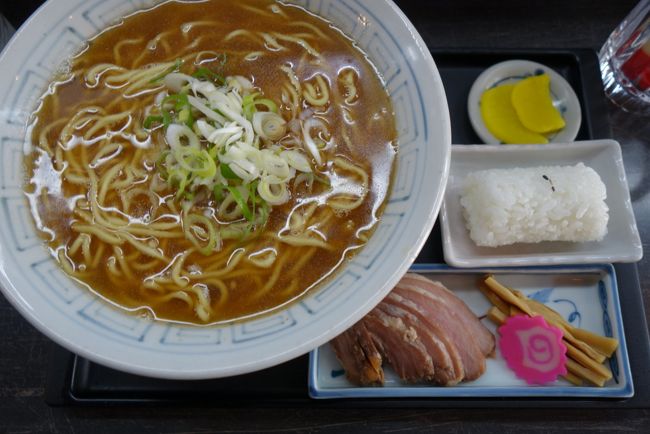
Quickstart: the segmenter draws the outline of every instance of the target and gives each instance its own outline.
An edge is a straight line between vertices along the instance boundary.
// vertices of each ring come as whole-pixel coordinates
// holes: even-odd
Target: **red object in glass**
[[[648,41],[640,48],[621,66],[621,70],[630,82],[634,83],[639,90],[644,91],[650,87],[650,41]]]
[[[638,82],[637,80],[637,85],[640,90],[645,90],[650,88],[650,67],[649,65],[639,77]]]

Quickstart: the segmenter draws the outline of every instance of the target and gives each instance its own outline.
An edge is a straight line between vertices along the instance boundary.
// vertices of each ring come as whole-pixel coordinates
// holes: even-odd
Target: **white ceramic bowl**
[[[509,83],[516,83],[524,78],[545,73],[550,76],[550,91],[554,107],[558,110],[565,121],[566,126],[561,130],[549,136],[549,143],[564,143],[573,141],[577,136],[581,123],[581,109],[579,101],[574,91],[568,82],[559,74],[551,68],[542,64],[526,60],[508,60],[494,65],[484,71],[475,81],[470,90],[468,98],[468,114],[473,128],[479,137],[487,144],[498,144],[502,143],[488,129],[483,120],[480,110],[480,98],[485,91],[498,85]]]
[[[351,37],[368,53],[386,81],[396,112],[400,149],[392,193],[379,226],[367,246],[330,281],[293,305],[275,314],[224,327],[192,327],[152,321],[129,315],[100,300],[68,278],[46,251],[35,232],[23,193],[23,144],[28,117],[58,65],[84,41],[123,15],[151,4],[141,0],[50,0],[29,19],[8,45],[0,58],[0,282],[6,298],[39,330],[68,349],[101,364],[137,374],[164,378],[195,379],[235,375],[268,367],[301,355],[329,340],[351,325],[377,304],[407,270],[425,241],[437,216],[448,176],[451,134],[445,94],[439,74],[423,40],[399,9],[390,0],[328,0],[295,2],[330,20]]]

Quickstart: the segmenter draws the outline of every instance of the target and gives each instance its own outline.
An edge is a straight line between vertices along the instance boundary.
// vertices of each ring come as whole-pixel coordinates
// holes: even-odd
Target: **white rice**
[[[486,170],[470,173],[464,183],[461,196],[464,217],[472,239],[477,245],[494,247],[518,243],[534,243],[544,241],[563,241],[582,242],[602,240],[607,232],[608,208],[605,202],[606,188],[599,175],[591,168],[580,163],[575,166],[560,166]]]

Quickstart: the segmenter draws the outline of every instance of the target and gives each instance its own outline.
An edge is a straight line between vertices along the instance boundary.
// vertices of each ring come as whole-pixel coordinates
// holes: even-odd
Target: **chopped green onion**
[[[268,222],[268,220],[270,213],[269,207],[268,203],[263,200],[260,197],[261,204],[260,211],[261,221],[260,225],[263,226]]]
[[[160,100],[156,110],[142,123],[147,130],[162,124],[165,128],[169,149],[161,154],[157,163],[160,175],[176,192],[175,196],[187,216],[196,199],[201,197],[200,192],[212,193],[217,205],[222,204],[224,200],[237,207],[241,217],[239,221],[223,226],[201,215],[192,215],[184,221],[185,236],[204,254],[220,248],[222,240],[237,238],[241,240],[257,235],[268,222],[272,206],[264,199],[266,190],[260,189],[262,196],[258,191],[259,185],[265,183],[256,178],[247,183],[233,170],[234,166],[220,161],[221,155],[229,152],[237,143],[221,146],[209,142],[203,133],[209,134],[202,124],[196,124],[196,118],[218,129],[224,127],[220,121],[214,122],[210,119],[218,119],[193,100],[190,105],[190,98],[199,98],[210,109],[228,119],[217,107],[212,107],[199,95],[194,95],[186,84],[178,93],[169,94]],[[245,118],[250,120],[277,115],[278,105],[258,91],[242,96],[243,91],[233,82],[241,98],[241,109]],[[223,85],[227,84],[221,69],[226,61],[226,55],[215,58],[208,68],[199,66],[191,75],[198,80],[205,80],[224,87],[212,91],[226,93],[234,90]],[[260,151],[260,134],[254,127],[254,135],[247,134],[242,141]],[[280,156],[280,150],[273,148],[268,151],[268,158]],[[325,176],[318,181],[329,185],[329,181]],[[282,182],[280,186],[286,197],[286,185]]]
[[[159,115],[151,115],[146,117],[143,123],[143,127],[146,129],[151,129],[152,124],[155,123],[162,123],[163,121],[163,116]]]
[[[171,114],[167,111],[162,111],[163,124],[166,129],[172,122]]]
[[[222,175],[225,179],[232,180],[240,180],[241,178],[226,164],[222,163],[220,166],[220,171]]]
[[[217,246],[219,235],[212,221],[208,217],[198,214],[189,214],[185,216],[185,222],[186,230],[185,228],[186,237],[197,247],[198,251],[204,255],[209,255],[214,249]],[[204,226],[207,231],[208,236],[207,245],[202,246],[197,237],[192,233],[191,226],[196,225]]]
[[[166,112],[168,121],[166,128],[172,120],[171,113],[163,108],[167,105],[173,104],[173,108],[177,113],[177,117],[178,121],[185,124],[192,129],[194,122],[194,118],[192,114],[191,106],[189,102],[187,94],[183,93],[167,95],[161,102],[161,106],[164,117]]]
[[[255,92],[244,96],[242,99],[242,105],[245,106],[252,104],[257,96],[261,95],[260,94],[259,92]]]
[[[179,111],[185,108],[189,108],[190,106],[187,94],[182,93],[178,94],[173,94],[169,95],[163,99],[161,105],[164,105],[170,102],[174,104],[174,109]]]
[[[185,123],[188,127],[192,128],[194,121],[191,111],[189,107],[185,107],[179,112],[178,117],[179,121]]]
[[[251,199],[252,205],[252,216],[255,217],[256,213],[256,201],[257,203],[256,192],[257,186],[259,183],[258,179],[248,184],[248,188],[249,198]],[[251,225],[255,222],[251,221]]]
[[[178,189],[176,195],[175,194],[176,199],[180,198],[184,193],[189,181],[190,174],[185,170],[181,168],[171,168],[169,172],[168,182],[173,185],[178,181]]]
[[[226,186],[219,184],[215,184],[213,188],[213,193],[216,201],[218,202],[222,202],[225,197],[224,191],[226,188]]]
[[[219,152],[219,147],[217,145],[210,147],[208,150],[209,155],[214,159],[217,160],[218,150]]]
[[[255,98],[260,94],[257,92],[249,94],[243,97],[242,101],[242,105],[243,113],[246,119],[251,120],[253,115],[256,111],[255,104]]]
[[[259,99],[254,102],[255,106],[259,105],[263,105],[264,106],[271,112],[278,113],[278,109],[277,104],[273,101],[269,99],[265,98],[261,99]]]
[[[245,96],[242,100],[242,106],[243,112],[245,116],[248,120],[251,120],[254,113],[258,111],[257,105],[265,106],[268,112],[278,113],[278,108],[276,103],[269,99],[265,98],[255,99],[261,94],[257,92]]]
[[[177,193],[175,196],[176,199],[181,198],[179,197],[185,193],[185,188],[187,187],[188,181],[187,177],[183,177],[185,178],[181,178],[181,179]]]
[[[174,149],[174,157],[182,168],[190,174],[197,176],[204,179],[211,179],[216,175],[217,171],[216,163],[205,149],[198,149],[188,146],[182,146],[179,148]]]
[[[201,152],[199,161],[204,163],[203,168],[196,170],[196,174],[200,177],[206,179],[213,179],[217,172],[217,168],[216,164],[214,160],[204,148]]]
[[[247,221],[253,221],[253,216],[249,208],[240,191],[235,187],[227,186],[227,188],[242,211],[242,213]]]
[[[205,67],[201,67],[196,70],[191,76],[198,79],[203,79],[212,81],[220,85],[224,84],[225,80],[223,76]]]

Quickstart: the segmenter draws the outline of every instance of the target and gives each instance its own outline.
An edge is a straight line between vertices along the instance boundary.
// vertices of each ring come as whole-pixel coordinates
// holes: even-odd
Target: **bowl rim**
[[[321,333],[293,346],[290,350],[246,361],[235,366],[193,370],[192,369],[176,370],[169,368],[160,368],[136,363],[125,358],[115,358],[90,350],[67,336],[49,328],[46,319],[35,314],[27,301],[21,296],[21,292],[12,282],[4,271],[5,266],[3,256],[8,254],[0,242],[0,288],[7,299],[20,313],[23,317],[46,336],[67,349],[85,358],[106,366],[134,374],[167,379],[196,379],[215,378],[241,374],[267,368],[302,355],[323,344],[350,326],[374,307],[407,271],[426,241],[433,227],[442,205],[450,168],[451,148],[451,128],[448,107],[443,84],[438,70],[425,43],[408,19],[392,0],[383,0],[384,4],[392,11],[406,29],[418,48],[427,72],[433,74],[433,80],[428,84],[442,98],[436,108],[441,110],[438,116],[442,122],[435,134],[441,137],[440,142],[444,145],[440,181],[440,185],[436,194],[427,210],[428,214],[413,246],[402,261],[385,280],[383,287],[344,320],[332,325]],[[19,28],[0,54],[0,64],[8,61],[6,57],[18,40],[25,38],[33,31],[33,23],[41,16],[46,14],[61,4],[61,0],[48,0]],[[344,268],[340,268],[336,274],[341,273]],[[140,10],[147,6],[134,8]]]

